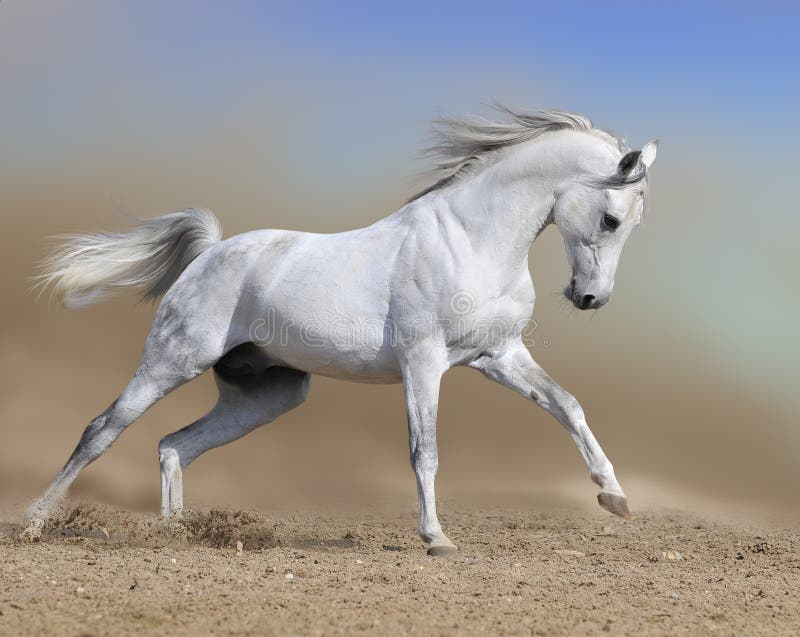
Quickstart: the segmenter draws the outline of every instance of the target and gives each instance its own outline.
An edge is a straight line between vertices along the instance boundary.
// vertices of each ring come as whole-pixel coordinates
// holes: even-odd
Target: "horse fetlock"
[[[30,541],[37,541],[40,539],[51,510],[54,505],[58,503],[62,493],[51,491],[40,498],[30,507],[27,513],[27,525],[20,535],[20,539]]]
[[[27,525],[18,538],[25,541],[37,541],[41,539],[43,529],[45,522],[45,518],[39,517],[31,517],[29,520]]]
[[[616,479],[613,466],[609,461],[604,461],[606,462],[595,465],[590,468],[590,477],[592,481],[606,491],[622,494],[622,490]]]
[[[419,535],[428,546],[439,545],[452,545],[452,543],[444,533],[438,521],[433,523],[421,523],[418,528]]]
[[[162,516],[167,519],[178,516],[182,513],[183,505],[182,482],[182,474],[180,458],[176,450],[172,448],[161,448],[159,452],[159,457],[161,468],[162,496]]]

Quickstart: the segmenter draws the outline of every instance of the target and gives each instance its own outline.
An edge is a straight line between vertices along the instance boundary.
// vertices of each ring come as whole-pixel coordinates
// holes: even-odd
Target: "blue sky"
[[[746,115],[767,106],[785,114],[794,111],[800,86],[792,80],[799,51],[800,6],[795,3],[654,3],[646,2],[514,3],[414,2],[392,3],[287,3],[275,2],[189,3],[175,2],[130,4],[123,18],[132,30],[155,34],[153,55],[166,54],[179,64],[189,59],[202,60],[204,70],[231,72],[231,63],[240,63],[242,72],[271,62],[258,56],[280,55],[289,65],[295,59],[311,60],[317,68],[342,62],[366,66],[387,64],[402,68],[463,69],[475,64],[522,73],[529,69],[556,82],[563,75],[578,96],[584,91],[621,92],[633,110],[640,104],[653,107],[658,100],[676,98],[671,108],[680,111],[690,105],[711,112],[725,96],[732,99],[731,110],[717,115]]]
[[[21,34],[27,37],[45,36],[39,44],[47,51],[48,30],[74,26],[101,46],[88,48],[98,69],[123,55],[130,70],[162,67],[168,73],[179,68],[189,81],[208,75],[235,81],[267,67],[290,65],[297,60],[318,68],[343,62],[364,66],[388,64],[399,68],[464,70],[475,64],[518,73],[565,79],[577,96],[586,91],[621,92],[633,110],[637,102],[653,108],[655,100],[677,97],[672,107],[680,111],[691,96],[696,108],[716,107],[720,99],[731,97],[731,111],[742,115],[768,107],[784,114],[794,111],[800,87],[793,79],[799,46],[800,5],[793,3],[620,3],[462,3],[192,2],[159,2],[113,3],[81,1],[24,11]],[[70,51],[50,49],[49,54],[70,56]],[[10,13],[18,8],[5,6],[2,11]]]

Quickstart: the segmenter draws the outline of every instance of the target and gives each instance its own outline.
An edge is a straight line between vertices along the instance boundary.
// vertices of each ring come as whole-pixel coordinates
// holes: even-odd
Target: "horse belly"
[[[359,337],[343,328],[333,333],[311,332],[311,328],[307,326],[298,329],[288,327],[278,339],[269,343],[260,343],[255,341],[270,357],[290,367],[311,373],[339,379],[368,383],[395,383],[401,380],[401,372],[394,353],[390,347],[376,339]]]
[[[357,303],[348,303],[345,295],[331,294],[331,289],[293,298],[288,294],[279,299],[274,298],[258,313],[259,319],[251,323],[250,340],[261,348],[270,357],[288,366],[307,372],[341,379],[370,383],[393,383],[401,380],[401,373],[392,343],[392,331],[385,317],[378,310],[370,312]]]

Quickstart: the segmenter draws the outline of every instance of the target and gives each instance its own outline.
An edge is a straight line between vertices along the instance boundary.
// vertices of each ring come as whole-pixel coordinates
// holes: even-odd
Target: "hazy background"
[[[70,313],[28,292],[29,280],[52,234],[124,227],[119,213],[149,216],[190,206],[210,207],[221,218],[226,236],[264,226],[335,232],[370,223],[396,209],[416,188],[426,120],[444,114],[482,113],[495,98],[518,108],[564,108],[590,115],[597,125],[625,135],[633,147],[660,136],[649,214],[625,250],[612,303],[598,313],[567,312],[555,295],[569,275],[559,235],[551,228],[536,244],[531,260],[538,296],[533,356],[581,401],[636,508],[660,505],[792,513],[798,510],[800,434],[797,389],[797,238],[800,228],[797,200],[800,10],[783,3],[601,3],[390,3],[138,2],[0,1],[0,299],[0,509],[16,512],[55,475],[87,423],[115,398],[134,370],[154,311],[129,292],[106,304]],[[413,510],[416,495],[407,458],[405,418],[400,387],[363,386],[316,378],[308,403],[274,424],[196,461],[184,479],[189,502],[263,507],[402,501]],[[570,439],[546,413],[468,370],[456,369],[446,377],[441,400],[439,497],[451,506],[478,496],[518,497],[540,507],[539,495],[591,505],[596,492]],[[157,440],[203,414],[216,398],[207,374],[159,403],[78,479],[72,493],[135,508],[158,508]]]

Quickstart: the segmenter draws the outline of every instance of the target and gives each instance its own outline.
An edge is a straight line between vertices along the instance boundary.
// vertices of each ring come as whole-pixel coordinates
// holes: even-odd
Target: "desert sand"
[[[524,635],[796,635],[800,630],[800,534],[793,530],[755,528],[741,523],[711,522],[696,516],[666,511],[641,513],[630,521],[568,507],[490,508],[445,504],[442,518],[461,548],[456,556],[445,558],[428,557],[413,533],[413,511],[372,510],[358,514],[280,513],[211,509],[188,512],[183,523],[166,529],[155,514],[136,514],[101,505],[72,503],[50,525],[41,543],[23,543],[14,539],[19,527],[5,523],[0,534],[0,635],[164,635],[171,634],[302,635],[407,634],[430,635],[491,634]]]

